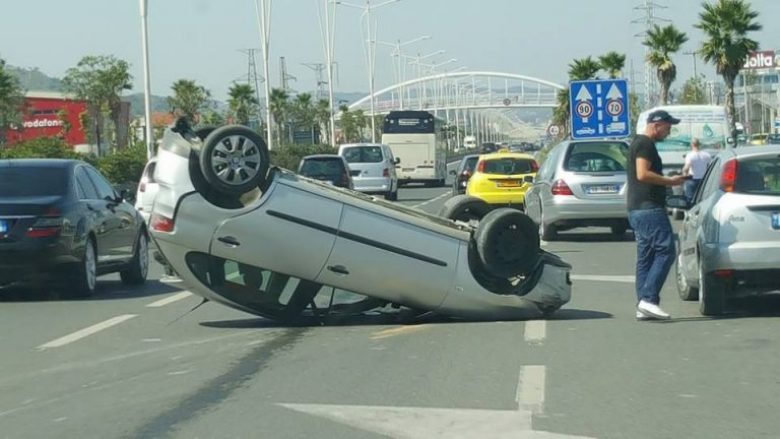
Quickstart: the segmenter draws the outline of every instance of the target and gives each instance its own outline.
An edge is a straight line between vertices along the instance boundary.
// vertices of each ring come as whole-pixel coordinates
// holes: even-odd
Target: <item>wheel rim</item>
[[[148,269],[148,244],[146,236],[142,234],[139,240],[138,253],[139,270],[143,278],[146,278]]]
[[[239,186],[254,178],[258,174],[262,158],[259,147],[251,140],[245,136],[235,135],[227,138],[220,142],[211,152],[211,164],[213,173],[224,183],[233,186]]]
[[[86,279],[86,283],[89,290],[91,291],[95,288],[96,280],[96,271],[95,256],[94,247],[91,242],[87,242],[87,247],[85,251],[85,259],[84,264]]]

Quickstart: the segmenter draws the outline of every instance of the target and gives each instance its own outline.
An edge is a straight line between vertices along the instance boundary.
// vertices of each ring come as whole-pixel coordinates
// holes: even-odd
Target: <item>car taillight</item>
[[[383,171],[383,177],[389,177],[389,170],[388,168],[384,168]]]
[[[733,192],[735,188],[737,174],[738,168],[738,163],[736,159],[728,160],[724,165],[720,180],[720,188],[725,192]]]
[[[174,231],[175,224],[174,220],[158,214],[152,214],[150,221],[150,226],[154,231],[164,232],[168,233]]]
[[[531,166],[531,170],[534,174],[535,173],[537,172],[539,168],[538,163],[534,160],[532,160],[530,164]]]
[[[485,162],[483,161],[479,161],[476,168],[477,172],[484,172],[485,170]]]
[[[570,196],[574,194],[569,187],[564,181],[559,179],[554,182],[551,188],[552,195],[566,195]]]
[[[25,234],[27,237],[34,238],[42,238],[58,236],[61,232],[63,221],[60,210],[55,207],[51,207],[36,220],[31,227],[28,228]]]

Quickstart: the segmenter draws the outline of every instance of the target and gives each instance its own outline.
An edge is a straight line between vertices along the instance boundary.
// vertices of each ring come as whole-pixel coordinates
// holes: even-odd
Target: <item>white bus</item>
[[[388,145],[391,149],[395,158],[400,159],[396,169],[399,185],[415,182],[421,182],[431,186],[444,186],[446,177],[446,146],[439,121],[435,120],[434,116],[425,111],[391,111],[385,118],[381,143]]]

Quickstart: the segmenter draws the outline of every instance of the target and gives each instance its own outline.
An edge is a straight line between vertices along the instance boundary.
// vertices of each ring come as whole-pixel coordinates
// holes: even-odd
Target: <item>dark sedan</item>
[[[55,159],[19,159],[15,160],[0,160],[0,287],[16,284],[53,285],[65,287],[64,293],[73,296],[88,296],[95,292],[97,275],[119,271],[123,283],[138,284],[145,282],[148,266],[148,237],[143,220],[133,206],[126,201],[95,168],[82,161]]]
[[[299,164],[298,173],[303,176],[330,183],[338,187],[342,187],[350,189],[354,188],[353,182],[350,173],[349,165],[342,156],[333,154],[318,154],[303,157]]]
[[[456,170],[449,172],[455,176],[452,189],[453,195],[456,195],[465,193],[467,184],[473,173],[477,164],[480,154],[471,154],[463,157],[462,158]]]

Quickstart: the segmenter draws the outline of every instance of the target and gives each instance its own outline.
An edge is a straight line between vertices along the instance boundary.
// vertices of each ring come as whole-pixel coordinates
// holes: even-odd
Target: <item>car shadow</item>
[[[725,310],[724,314],[717,316],[698,316],[677,318],[673,317],[669,320],[663,320],[651,321],[654,323],[664,323],[662,324],[722,320],[730,320],[752,318],[773,318],[780,317],[780,294],[772,294],[763,296],[746,298],[734,299],[729,302]]]
[[[95,301],[120,300],[149,297],[163,295],[182,290],[175,284],[170,285],[154,280],[149,280],[142,285],[134,286],[128,286],[117,280],[98,280],[97,289],[94,295],[87,297],[70,297],[65,288],[8,287],[0,290],[0,303],[25,302],[64,301]]]
[[[558,233],[556,239],[550,242],[630,242],[635,240],[633,232],[629,230],[621,236],[616,236],[609,232],[601,233],[592,233],[562,232]]]

